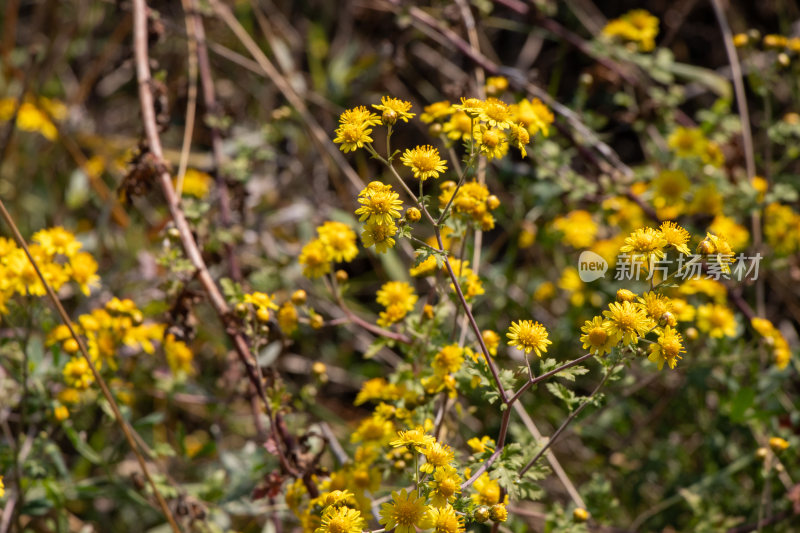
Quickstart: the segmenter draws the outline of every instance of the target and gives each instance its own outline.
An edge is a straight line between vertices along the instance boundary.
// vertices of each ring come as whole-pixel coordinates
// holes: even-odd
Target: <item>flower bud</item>
[[[418,222],[421,218],[421,213],[419,209],[415,207],[409,207],[406,212],[406,219],[412,222]]]
[[[342,283],[348,280],[349,278],[348,273],[344,270],[340,269],[338,270],[337,270],[335,274],[337,282]]]
[[[491,210],[497,209],[500,205],[501,202],[500,202],[499,198],[495,195],[490,195],[487,199],[486,201],[487,207]]]
[[[264,323],[268,322],[270,318],[270,314],[268,309],[264,307],[259,307],[257,310],[256,315],[259,321],[263,323]]]
[[[769,439],[769,445],[774,452],[779,452],[785,450],[790,446],[788,441],[782,438],[778,437],[773,437]]]
[[[582,523],[587,521],[590,517],[590,513],[586,509],[582,508],[577,508],[573,510],[573,518],[575,522]]]
[[[62,347],[66,353],[72,354],[76,353],[79,349],[79,344],[74,338],[70,338],[65,340]]]
[[[480,523],[484,523],[488,521],[490,516],[490,510],[485,506],[481,506],[474,511],[473,518],[476,522]]]
[[[315,314],[310,317],[310,326],[314,329],[318,329],[322,328],[324,324],[324,320],[322,316],[318,314]]]
[[[381,118],[383,125],[392,125],[396,123],[398,116],[396,111],[389,109],[383,111]]]
[[[490,510],[490,516],[493,521],[498,522],[505,522],[508,517],[508,512],[504,504],[499,503],[492,506]]]
[[[302,305],[306,302],[307,298],[307,293],[301,289],[294,292],[291,297],[292,302],[296,305]]]
[[[629,290],[625,289],[619,289],[616,294],[617,301],[622,302],[632,302],[636,300],[636,294]]]

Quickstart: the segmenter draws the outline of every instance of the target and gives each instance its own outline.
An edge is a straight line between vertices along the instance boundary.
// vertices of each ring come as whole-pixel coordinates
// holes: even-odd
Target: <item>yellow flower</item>
[[[480,130],[476,136],[480,153],[486,156],[488,160],[504,158],[508,151],[508,139],[499,128],[489,128],[481,123]]]
[[[361,222],[373,223],[383,225],[388,225],[393,223],[393,219],[397,219],[401,217],[402,203],[398,194],[392,190],[390,186],[383,185],[380,188],[375,185],[371,184],[359,193],[358,203],[363,204],[355,212]]]
[[[433,436],[426,434],[425,430],[422,426],[418,426],[412,430],[398,431],[398,438],[388,444],[394,447],[411,447],[420,452],[436,440]]]
[[[183,195],[193,196],[197,198],[202,199],[208,195],[212,181],[212,177],[208,174],[195,169],[190,168],[185,171],[182,192]]]
[[[614,343],[613,339],[608,333],[607,329],[603,320],[600,316],[596,316],[590,321],[586,321],[581,330],[584,334],[579,338],[583,343],[583,348],[597,355],[602,355],[606,353],[610,353]]]
[[[716,185],[709,184],[695,189],[693,198],[688,210],[691,214],[703,214],[716,215],[722,212],[722,209],[724,200]]]
[[[412,106],[410,102],[387,96],[382,96],[380,105],[373,104],[372,107],[382,112],[382,122],[385,124],[394,124],[398,119],[407,122],[411,118],[415,116],[415,114],[409,112]]]
[[[623,253],[630,253],[632,257],[646,259],[648,264],[654,260],[662,258],[664,255],[663,248],[668,244],[663,234],[659,231],[649,227],[638,229],[625,239],[624,244],[619,251]]]
[[[516,104],[510,106],[510,112],[514,121],[523,124],[531,136],[536,135],[540,130],[545,137],[549,136],[549,125],[553,123],[554,117],[552,113],[537,97],[532,100],[523,99]]]
[[[553,223],[553,227],[563,234],[563,242],[577,249],[590,247],[594,243],[598,230],[598,226],[593,220],[591,215],[588,211],[582,210],[573,210],[563,217],[557,217]]]
[[[63,370],[64,379],[68,386],[72,387],[79,390],[86,390],[94,382],[94,378],[88,363],[83,357],[72,357],[66,364]]]
[[[693,128],[679,127],[671,133],[667,140],[668,147],[675,152],[677,156],[682,158],[699,157],[704,153],[708,141],[702,131],[698,128]]]
[[[455,468],[451,467],[437,469],[434,473],[433,479],[429,484],[432,490],[431,495],[431,505],[435,507],[443,507],[447,506],[449,502],[452,502],[460,491],[461,478]]]
[[[494,96],[500,94],[508,88],[509,84],[508,79],[502,76],[493,76],[486,79],[485,88],[487,94]]]
[[[59,405],[54,408],[53,413],[54,417],[57,421],[61,422],[69,418],[69,411],[67,407],[63,405]]]
[[[681,334],[674,330],[671,326],[667,325],[657,339],[657,343],[650,345],[650,354],[648,359],[658,365],[660,371],[666,361],[670,369],[674,369],[678,360],[683,358],[679,354],[685,351],[682,344],[682,338]]]
[[[320,526],[314,530],[317,533],[361,533],[366,524],[359,511],[345,506],[336,507],[331,505],[323,512]]]
[[[280,328],[286,335],[290,335],[296,331],[298,323],[298,313],[296,308],[289,300],[280,307],[277,314],[277,318]]]
[[[736,321],[733,313],[727,306],[712,304],[707,304],[700,306],[697,310],[697,326],[700,331],[708,333],[713,338],[721,338],[725,336],[732,338],[736,336]]]
[[[461,104],[456,104],[451,107],[457,110],[466,113],[469,117],[476,118],[483,112],[484,103],[485,102],[477,98],[467,98],[461,97]]]
[[[164,346],[164,350],[167,361],[173,373],[178,374],[178,373],[193,374],[192,362],[194,357],[192,351],[183,341],[176,340],[174,334],[169,334],[166,338]]]
[[[76,240],[74,234],[66,230],[63,227],[58,226],[41,230],[33,235],[32,240],[40,245],[42,250],[49,255],[63,255],[69,258],[73,257],[82,247],[82,243]]]
[[[397,232],[397,228],[394,223],[387,224],[367,223],[364,227],[361,235],[362,241],[365,247],[370,247],[374,245],[378,253],[383,253],[392,248],[395,244],[395,240],[393,237]]]
[[[789,448],[790,446],[789,442],[782,438],[778,437],[771,437],[769,440],[769,445],[772,450],[776,452],[783,451]]]
[[[409,270],[410,275],[416,277],[427,276],[427,275],[435,273],[437,269],[437,263],[435,255],[430,255],[416,266],[412,266]]]
[[[394,529],[395,533],[416,533],[416,528],[421,523],[426,511],[425,498],[421,497],[414,498],[414,493],[408,494],[405,488],[399,492],[392,492],[392,501],[389,503],[384,503],[381,507],[379,523],[384,525],[387,531]]]
[[[638,298],[639,305],[656,324],[664,318],[664,315],[672,311],[672,306],[669,298],[658,293],[651,291]]]
[[[401,158],[402,163],[406,166],[412,169],[415,178],[424,181],[430,177],[436,178],[447,169],[446,162],[440,158],[438,150],[429,144],[424,146],[418,146],[413,149],[407,149]]]
[[[452,506],[446,506],[429,508],[426,513],[425,517],[420,525],[421,529],[433,529],[433,533],[460,533],[464,531],[464,517],[458,514]]]
[[[0,498],[3,498],[5,495],[5,486],[3,480],[3,476],[0,475]]]
[[[452,344],[444,347],[434,356],[432,367],[435,373],[440,375],[444,374],[453,373],[460,369],[464,362],[464,349],[456,344]]]
[[[364,106],[359,106],[352,109],[346,110],[339,116],[339,124],[350,124],[363,126],[367,127],[380,124],[380,117]]]
[[[499,335],[495,331],[487,329],[487,330],[482,331],[482,338],[487,349],[490,355],[495,356],[497,355],[497,349],[501,340]]]
[[[100,278],[96,273],[98,266],[91,254],[84,252],[78,252],[70,258],[68,271],[70,276],[79,286],[84,295],[89,296],[92,287],[99,286]]]
[[[426,123],[431,123],[437,121],[443,120],[454,112],[450,105],[449,101],[445,100],[443,101],[439,101],[424,107],[424,111],[420,116],[420,120]]]
[[[663,219],[673,219],[682,214],[685,208],[686,193],[690,190],[691,183],[685,173],[679,170],[662,170],[650,184],[653,196],[652,203],[656,209],[659,217]]]
[[[686,243],[689,241],[690,237],[689,233],[682,227],[673,222],[668,221],[662,223],[659,229],[668,246],[672,246],[681,253],[688,255],[691,253]]]
[[[420,471],[424,473],[433,473],[436,469],[448,467],[454,461],[454,454],[451,448],[446,444],[442,444],[435,441],[428,442],[421,452],[426,457],[426,463],[420,467]]]
[[[511,123],[508,135],[508,142],[513,143],[520,152],[522,158],[525,158],[527,154],[525,147],[530,141],[530,137],[528,131],[523,125]]]
[[[742,250],[746,248],[749,242],[750,235],[748,230],[743,226],[739,224],[732,218],[721,215],[717,215],[710,224],[709,229],[710,232],[717,235],[724,235],[729,243],[731,248],[737,250]]]
[[[443,126],[443,131],[447,136],[450,139],[454,141],[461,140],[468,140],[472,138],[473,134],[473,122],[469,115],[463,111],[456,111]]]
[[[620,302],[614,302],[609,305],[609,309],[603,312],[603,316],[607,319],[604,323],[607,332],[615,345],[621,341],[626,345],[634,344],[638,342],[638,338],[644,336],[654,325],[647,316],[644,311],[627,301]]]
[[[496,98],[488,98],[483,105],[479,117],[480,120],[486,122],[490,127],[502,130],[509,129],[511,122],[511,118],[508,105]]]
[[[394,424],[390,421],[376,416],[371,416],[363,419],[358,428],[351,436],[351,442],[363,442],[382,446],[388,443],[395,432]]]
[[[393,305],[400,305],[406,311],[412,311],[418,299],[413,288],[408,282],[391,281],[382,285],[381,289],[377,291],[377,302],[385,307],[389,307]]]
[[[548,337],[548,332],[540,323],[527,320],[520,320],[518,323],[512,322],[506,337],[510,339],[508,344],[522,350],[527,354],[532,350],[540,358],[542,353],[547,351],[547,345],[552,344]]]
[[[655,46],[655,37],[657,36],[659,28],[659,20],[644,9],[636,9],[629,12],[617,19],[611,20],[602,30],[603,35],[620,38],[624,40],[636,43],[641,51],[651,51]]]
[[[491,479],[488,473],[484,472],[473,484],[476,493],[471,496],[472,500],[478,505],[494,505],[500,502],[501,492],[499,484],[496,480]]]
[[[504,504],[499,503],[492,506],[490,510],[490,517],[493,521],[498,522],[505,522],[508,517],[508,512]]]
[[[317,228],[319,238],[325,246],[331,259],[336,262],[349,262],[353,260],[358,253],[358,249],[356,245],[356,234],[348,225],[340,222],[328,221]]]
[[[315,239],[308,242],[302,249],[298,261],[303,267],[303,275],[310,278],[320,277],[331,271],[331,259],[328,253],[328,249],[320,239]]]
[[[479,440],[476,436],[472,438],[467,441],[467,444],[473,452],[475,454],[481,454],[489,450],[493,451],[495,447],[495,443],[493,439],[486,435],[484,435]]]

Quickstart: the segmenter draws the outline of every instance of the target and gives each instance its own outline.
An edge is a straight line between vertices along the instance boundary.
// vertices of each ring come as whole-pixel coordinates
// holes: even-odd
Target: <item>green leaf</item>
[[[103,463],[101,458],[78,433],[71,425],[65,424],[63,427],[68,438],[81,456],[94,465],[98,465]]]

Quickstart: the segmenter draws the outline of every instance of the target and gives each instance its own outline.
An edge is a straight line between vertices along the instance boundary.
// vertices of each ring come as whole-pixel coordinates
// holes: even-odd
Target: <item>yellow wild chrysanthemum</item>
[[[611,303],[608,310],[602,312],[606,320],[604,324],[607,332],[615,345],[621,342],[625,345],[636,344],[639,337],[643,337],[654,325],[645,312],[630,302],[625,301],[620,303],[616,302]]]
[[[674,219],[683,213],[686,207],[686,195],[691,187],[691,183],[685,172],[678,170],[662,170],[649,185],[652,192],[652,203],[656,210],[659,218],[666,219]]]
[[[69,258],[75,255],[82,247],[82,243],[76,240],[75,235],[62,227],[57,226],[51,228],[40,230],[33,235],[32,241],[39,244],[45,253],[51,255],[62,255]]]
[[[678,360],[683,358],[679,354],[685,351],[682,344],[682,338],[681,334],[674,330],[671,326],[667,325],[657,339],[657,343],[650,345],[650,354],[648,359],[658,365],[658,370],[662,369],[665,361],[670,369],[674,369]]]
[[[523,99],[516,104],[510,106],[510,112],[514,121],[522,124],[527,130],[530,136],[535,136],[540,130],[545,138],[549,135],[549,125],[553,123],[554,117],[552,113],[537,97],[532,100]]]
[[[468,140],[472,138],[474,132],[473,129],[473,121],[468,114],[463,111],[456,111],[443,126],[442,130],[448,138],[453,141],[464,140]]]
[[[731,248],[735,250],[742,250],[747,248],[750,236],[749,231],[743,226],[737,223],[733,218],[722,215],[717,215],[712,221],[708,228],[711,233],[717,235],[724,235]]]
[[[191,374],[193,373],[192,361],[194,356],[191,350],[183,341],[177,340],[173,334],[169,334],[165,339],[164,348],[166,359],[173,373],[178,374],[178,373]]]
[[[409,430],[402,430],[397,433],[398,438],[390,442],[389,444],[394,447],[411,447],[420,452],[436,440],[433,436],[427,434],[422,426],[417,426],[416,428]]]
[[[278,324],[283,332],[287,335],[291,335],[296,331],[298,323],[298,313],[296,308],[293,303],[287,300],[279,309],[277,315]]]
[[[377,302],[385,307],[389,307],[393,305],[399,305],[407,311],[412,311],[418,299],[413,288],[408,282],[391,281],[382,285],[377,294]]]
[[[338,507],[330,506],[323,511],[321,522],[319,527],[315,529],[315,533],[361,533],[366,524],[359,511],[345,506]]]
[[[526,354],[532,351],[540,358],[542,353],[547,351],[547,346],[553,342],[548,339],[548,332],[540,323],[528,320],[521,320],[518,322],[512,322],[507,335],[509,340],[508,344],[522,350]]]
[[[699,128],[693,128],[679,127],[668,137],[667,142],[669,148],[673,150],[677,156],[682,158],[701,157],[706,151],[707,139],[703,133]]]
[[[298,261],[303,267],[303,275],[310,278],[320,277],[331,271],[331,258],[328,253],[328,249],[320,239],[314,239],[306,244],[302,249]]]
[[[461,97],[461,104],[456,104],[452,106],[455,109],[463,112],[470,117],[475,118],[479,117],[483,111],[484,101],[477,98],[467,98]]]
[[[328,254],[332,261],[339,262],[349,262],[353,260],[358,253],[358,249],[356,245],[356,234],[348,225],[340,222],[332,221],[328,221],[317,228],[319,238],[325,246]]]
[[[522,158],[525,158],[527,154],[525,147],[530,141],[530,136],[527,130],[523,125],[512,123],[509,127],[508,138],[508,142],[514,145],[520,152]]]
[[[387,531],[394,529],[395,533],[416,533],[416,529],[421,523],[425,515],[427,508],[424,497],[414,497],[415,492],[409,493],[404,489],[399,492],[392,492],[392,501],[388,503],[384,503],[381,507],[379,523],[384,525]]]
[[[690,238],[689,232],[674,222],[668,221],[662,223],[659,230],[665,241],[667,246],[671,246],[680,252],[687,255],[691,253],[687,245]]]
[[[491,506],[500,503],[501,493],[501,489],[497,480],[490,479],[489,473],[485,472],[474,482],[473,487],[476,492],[471,497],[474,502],[478,505],[484,505]]]
[[[354,212],[359,216],[359,221],[364,222],[382,225],[387,225],[392,224],[394,219],[398,219],[401,217],[402,203],[398,194],[392,190],[390,186],[384,186],[380,189],[369,186],[359,193],[358,202],[363,205]]]
[[[383,96],[379,105],[373,103],[372,107],[382,112],[381,120],[385,124],[394,124],[398,119],[407,122],[416,115],[410,112],[412,105],[410,102],[404,101],[393,97]]]
[[[664,318],[664,315],[672,311],[672,305],[669,298],[653,291],[651,291],[644,294],[643,297],[638,298],[640,308],[644,310],[653,322],[658,323]]]
[[[580,341],[583,342],[583,348],[597,355],[602,355],[610,352],[615,343],[613,339],[608,333],[605,323],[600,316],[596,316],[590,321],[586,321],[581,330],[585,334],[580,337]]]
[[[495,331],[486,329],[482,331],[482,338],[487,349],[490,355],[495,356],[497,355],[497,349],[501,340],[499,335]]]
[[[444,507],[454,500],[460,491],[461,478],[455,468],[451,467],[437,469],[434,473],[433,479],[429,484],[432,490],[430,495],[431,497],[431,505],[435,507]]]
[[[360,442],[382,446],[388,444],[395,432],[395,428],[393,422],[378,416],[373,415],[366,418],[361,422],[357,430],[351,436],[351,441],[355,443]]]
[[[632,233],[625,240],[619,252],[631,254],[633,257],[645,259],[649,263],[664,256],[663,248],[668,244],[661,231],[648,227],[638,229]]]
[[[86,390],[94,382],[94,378],[88,363],[83,357],[72,357],[66,364],[63,370],[64,379],[67,385],[78,390]]]
[[[387,224],[367,223],[364,227],[361,236],[363,244],[367,248],[374,245],[378,253],[383,253],[395,246],[395,240],[393,237],[397,232],[397,226],[393,223]]]
[[[435,373],[440,375],[453,373],[460,369],[464,362],[464,349],[456,344],[452,344],[444,347],[434,356],[432,367]]]
[[[500,130],[504,130],[509,128],[511,124],[511,116],[508,105],[504,102],[496,98],[488,98],[483,104],[481,111],[478,118],[489,126]]]
[[[465,531],[464,524],[464,517],[458,514],[452,506],[448,506],[435,507],[429,508],[420,526],[423,530],[432,529],[434,533],[460,533]]]
[[[424,107],[424,111],[420,116],[420,120],[426,123],[430,123],[443,120],[452,114],[454,111],[451,106],[449,101],[445,100],[443,101],[439,101]]]
[[[447,171],[446,161],[440,158],[438,150],[430,145],[425,145],[406,150],[401,158],[401,162],[412,170],[415,178],[424,181],[431,177],[438,178],[440,173]]]
[[[380,120],[378,116],[370,111],[363,105],[353,109],[347,110],[341,114],[339,120],[340,124],[335,132],[336,136],[333,141],[342,145],[340,149],[346,153],[364,147],[364,145],[372,142],[373,140],[369,135],[372,131],[371,126],[379,124]]]
[[[638,44],[639,50],[647,52],[653,50],[655,46],[655,39],[659,30],[659,20],[647,11],[642,9],[635,9],[625,14],[619,18],[609,21],[602,31],[603,35],[614,38],[618,38]]]
[[[100,283],[100,277],[96,274],[98,265],[92,255],[86,252],[79,252],[69,258],[68,268],[67,268],[70,278],[78,284],[83,294],[89,297],[92,287],[97,287]]]
[[[192,196],[199,199],[202,199],[208,196],[213,180],[210,175],[193,168],[190,168],[185,171],[181,194],[188,196]],[[175,180],[174,186],[178,180]]]
[[[553,227],[563,234],[563,242],[577,249],[587,248],[593,245],[598,231],[598,226],[594,221],[590,213],[584,210],[573,210],[565,216],[556,218],[553,223]]]
[[[736,336],[737,329],[735,317],[732,311],[726,306],[714,304],[706,304],[697,308],[697,316],[696,320],[697,328],[704,333],[708,333],[711,338],[721,338],[725,336],[732,338]]]
[[[503,131],[497,128],[489,128],[481,123],[480,130],[476,136],[480,153],[486,156],[487,160],[500,159],[506,155],[508,151],[508,140]]]
[[[420,467],[420,471],[424,473],[434,473],[435,469],[444,468],[450,466],[454,459],[454,454],[451,448],[446,444],[442,444],[434,440],[428,443],[421,452],[426,457],[426,463]]]

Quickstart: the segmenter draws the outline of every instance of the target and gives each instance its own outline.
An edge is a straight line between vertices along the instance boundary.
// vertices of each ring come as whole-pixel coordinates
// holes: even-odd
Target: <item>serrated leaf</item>
[[[555,377],[561,378],[570,381],[574,382],[577,376],[583,375],[589,372],[589,369],[580,365],[575,365],[575,366],[567,368],[555,374]]]

